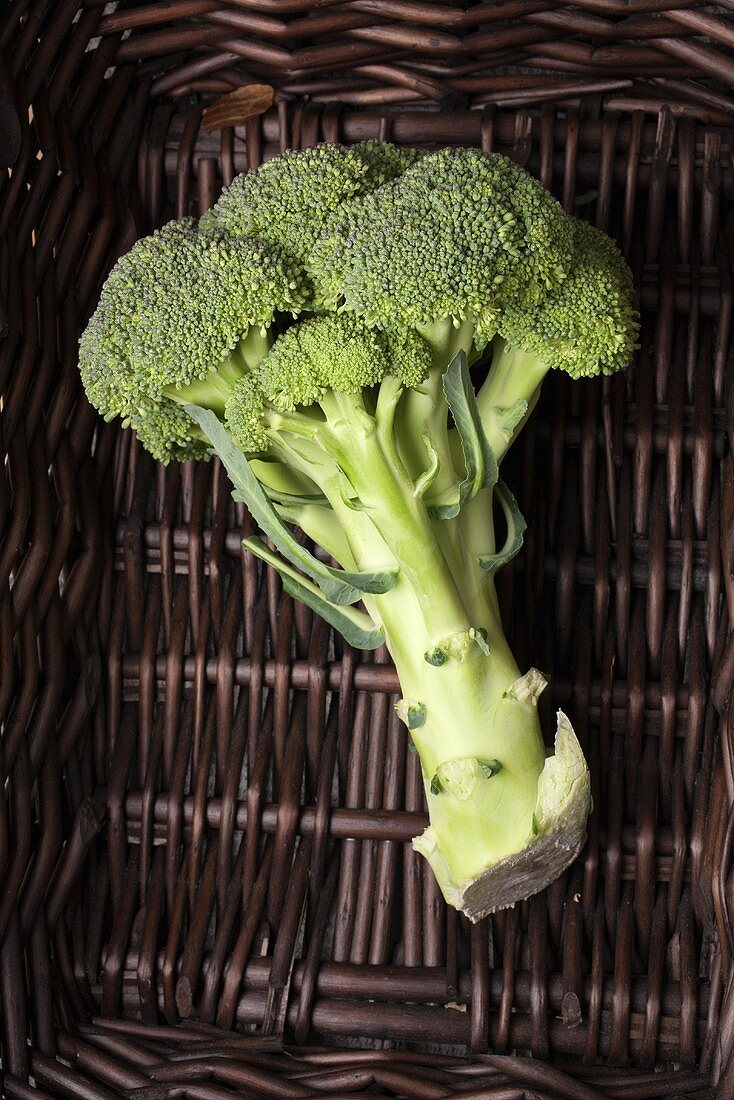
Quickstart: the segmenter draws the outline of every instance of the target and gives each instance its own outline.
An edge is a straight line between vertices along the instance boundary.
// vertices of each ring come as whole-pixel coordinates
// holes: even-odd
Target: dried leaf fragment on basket
[[[242,86],[227,94],[220,97],[202,112],[202,121],[204,129],[209,132],[241,125],[249,119],[264,113],[273,105],[275,94],[274,87],[266,84],[251,84]]]
[[[108,417],[120,416],[162,461],[215,452],[226,467],[234,489],[270,540],[248,539],[246,547],[280,572],[285,589],[320,614],[353,645],[369,650],[385,642],[395,662],[404,696],[396,709],[421,760],[431,825],[413,844],[428,860],[447,900],[473,919],[529,896],[556,878],[581,849],[590,805],[589,773],[569,719],[558,713],[554,752],[546,757],[536,703],[546,681],[537,670],[520,671],[503,634],[493,576],[521,550],[525,523],[499,472],[503,459],[533,409],[547,371],[559,368],[575,378],[615,372],[629,363],[637,333],[630,272],[611,239],[567,214],[530,175],[503,157],[462,149],[429,154],[369,141],[351,148],[331,144],[281,156],[235,181],[201,222],[175,222],[137,244],[115,267],[81,342],[80,367],[89,398]],[[293,527],[301,529],[340,566],[327,565],[295,539]],[[480,362],[489,368],[477,393],[469,369]]]

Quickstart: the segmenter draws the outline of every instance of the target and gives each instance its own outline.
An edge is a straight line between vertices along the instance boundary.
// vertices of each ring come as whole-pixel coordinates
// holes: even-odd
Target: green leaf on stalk
[[[520,511],[515,498],[503,481],[499,479],[495,491],[505,516],[507,527],[507,537],[501,550],[494,554],[481,557],[477,560],[480,568],[486,572],[493,572],[513,559],[522,547],[524,535],[527,525]]]
[[[406,699],[399,699],[395,706],[395,710],[397,715],[407,726],[410,731],[418,728],[424,724],[426,719],[426,708],[425,704],[421,702],[413,703]]]
[[[279,552],[317,584],[330,603],[342,606],[359,602],[363,593],[381,594],[391,590],[397,581],[397,569],[353,573],[332,567],[322,562],[298,542],[278,514],[254,472],[247,458],[236,446],[215,413],[194,405],[186,405],[186,410],[201,428],[225,467],[233,488],[233,498],[246,504],[250,512],[263,531],[269,536]]]
[[[314,505],[329,509],[331,506],[326,496],[321,492],[309,491],[306,480],[281,462],[260,458],[253,458],[248,460],[253,471],[268,497],[277,504],[289,507],[296,507],[306,505]]]
[[[467,477],[458,486],[458,499],[449,503],[435,503],[427,507],[429,514],[434,518],[442,520],[454,518],[463,506],[472,500],[482,489],[494,486],[498,479],[498,464],[484,430],[476,397],[470,377],[466,353],[462,350],[455,356],[443,377],[443,388],[462,446]]]
[[[265,484],[263,484],[263,488],[268,498],[275,504],[288,508],[295,508],[303,506],[315,506],[327,509],[332,508],[326,497],[320,494],[294,494],[279,490]]]
[[[493,411],[499,422],[499,430],[503,437],[506,444],[509,444],[518,425],[526,415],[528,410],[528,402],[523,399],[519,399],[510,407],[503,409],[495,408]]]
[[[440,667],[447,661],[447,656],[439,646],[436,646],[433,650],[427,651],[424,655],[424,660],[430,665],[436,667]]]
[[[353,511],[364,511],[366,506],[355,496],[350,495],[354,490],[343,471],[339,472],[339,493],[343,504],[349,509]]]
[[[502,764],[499,760],[494,759],[489,761],[477,760],[479,767],[486,777],[490,778],[499,773],[502,769]]]
[[[421,437],[429,456],[429,466],[417,479],[414,486],[414,495],[417,497],[422,497],[430,487],[438,474],[440,466],[439,457],[433,446],[430,436],[426,432]]]
[[[276,570],[281,577],[284,589],[288,594],[306,605],[340,633],[351,646],[365,650],[374,650],[384,643],[385,635],[365,613],[350,606],[336,605],[327,600],[313,582],[301,576],[288,564],[271,551],[261,539],[256,536],[243,540],[243,546]]]

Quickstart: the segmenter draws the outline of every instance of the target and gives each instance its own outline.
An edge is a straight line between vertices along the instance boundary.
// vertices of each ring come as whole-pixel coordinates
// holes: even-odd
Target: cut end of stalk
[[[483,870],[474,878],[456,882],[451,877],[446,859],[440,849],[431,825],[413,841],[413,847],[428,860],[447,902],[475,922],[496,911],[506,908],[539,892],[555,881],[580,853],[586,838],[586,822],[591,803],[590,777],[582,751],[568,718],[559,710],[554,754],[548,758],[538,783],[538,796],[526,844],[520,851],[505,856]]]

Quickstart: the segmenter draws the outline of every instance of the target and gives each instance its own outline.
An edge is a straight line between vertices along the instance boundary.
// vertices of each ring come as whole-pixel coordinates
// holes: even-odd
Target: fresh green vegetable
[[[428,154],[369,141],[350,148],[333,145],[283,155],[235,181],[199,224],[185,218],[140,241],[112,270],[80,346],[80,367],[89,398],[106,417],[121,417],[159,460],[219,454],[238,498],[245,502],[271,544],[251,538],[244,545],[281,574],[286,590],[320,614],[353,645],[370,650],[385,642],[397,667],[403,696],[396,709],[421,760],[431,824],[413,845],[426,856],[448,901],[474,919],[530,895],[556,878],[581,849],[590,802],[589,772],[568,719],[559,711],[554,755],[546,756],[536,706],[546,681],[536,669],[520,672],[503,634],[494,584],[494,574],[520,551],[525,525],[514,497],[499,477],[501,461],[533,408],[547,370],[560,368],[575,378],[619,371],[630,359],[638,332],[629,270],[611,239],[567,215],[533,178],[502,157],[461,149]],[[328,564],[293,537],[299,527],[339,565]],[[479,363],[489,366],[477,395],[469,369]],[[495,510],[506,533],[497,545]]]

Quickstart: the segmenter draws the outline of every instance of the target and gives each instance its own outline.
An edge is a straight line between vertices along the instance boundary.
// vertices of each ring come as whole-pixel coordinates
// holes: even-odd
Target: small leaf
[[[486,572],[493,572],[513,559],[522,547],[525,531],[527,526],[514,497],[503,481],[499,480],[497,484],[495,491],[505,516],[507,527],[507,535],[504,545],[500,551],[494,554],[481,557],[477,560],[480,568]]]
[[[398,716],[407,726],[411,731],[420,727],[425,723],[426,717],[426,706],[423,702],[414,703],[404,699],[400,699],[395,706],[395,711]]]
[[[339,472],[339,493],[343,504],[349,509],[353,511],[364,511],[366,506],[358,500],[357,496],[353,497],[349,493],[355,491],[342,471]]]
[[[205,131],[210,132],[241,125],[250,118],[264,113],[273,105],[275,93],[273,86],[265,84],[248,84],[240,87],[216,100],[202,111],[202,124]]]
[[[477,760],[478,765],[486,777],[490,778],[499,773],[502,769],[502,764],[499,760],[494,759],[486,761]]]
[[[335,605],[326,599],[315,584],[297,573],[291,566],[281,560],[256,536],[243,540],[243,546],[276,570],[281,577],[284,589],[289,595],[306,605],[340,633],[350,645],[363,650],[374,650],[384,643],[385,637],[383,631],[377,628],[368,615],[354,608]]]
[[[304,505],[308,506],[312,505],[329,509],[332,507],[326,497],[320,494],[295,494],[276,489],[266,485],[263,485],[264,490],[269,499],[276,504],[289,508],[296,508]]]
[[[539,833],[539,827],[537,819],[535,814],[533,812],[531,822],[531,829],[532,835],[537,836]]]
[[[437,773],[431,781],[430,788],[431,794],[436,795],[440,794],[443,790],[443,787],[439,779]]]
[[[431,651],[426,652],[424,655],[424,660],[430,665],[437,667],[443,666],[447,659],[446,654],[437,646]]]
[[[332,507],[327,498],[315,484],[309,485],[309,479],[303,477],[281,461],[258,457],[248,458],[251,468],[269,498],[277,504],[293,507],[304,505],[317,505],[326,508]]]
[[[426,509],[432,517],[441,520],[454,518],[465,504],[472,500],[482,489],[491,487],[496,484],[498,477],[498,465],[484,430],[476,397],[470,377],[466,354],[461,350],[454,358],[443,377],[443,388],[462,446],[467,477],[458,486],[458,500],[447,504],[435,503]]]
[[[469,632],[473,639],[484,655],[489,655],[490,649],[487,640],[488,635],[486,629],[482,627],[477,628],[471,628]]]
[[[256,476],[246,456],[236,447],[224,426],[213,411],[194,405],[186,405],[186,410],[199,426],[210,441],[215,452],[223,463],[233,487],[233,499],[244,502],[260,527],[271,539],[279,552],[315,582],[332,604],[343,605],[357,603],[365,592],[380,594],[393,589],[397,579],[397,570],[387,569],[375,572],[353,573],[326,565],[298,543],[275,509]]]
[[[528,403],[524,399],[520,399],[511,406],[504,409],[496,408],[493,410],[499,421],[499,429],[505,440],[505,442],[509,444],[516,428],[528,411]]]
[[[429,466],[417,479],[414,486],[414,495],[417,497],[422,497],[434,481],[439,471],[440,464],[438,455],[434,448],[429,435],[425,432],[422,436],[423,442],[429,455]]]

